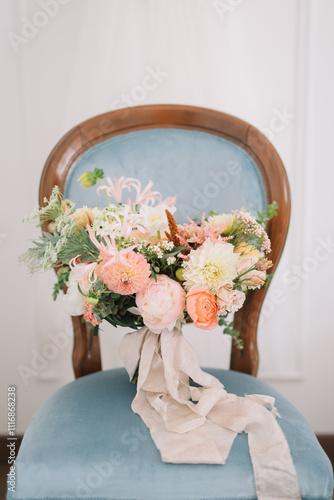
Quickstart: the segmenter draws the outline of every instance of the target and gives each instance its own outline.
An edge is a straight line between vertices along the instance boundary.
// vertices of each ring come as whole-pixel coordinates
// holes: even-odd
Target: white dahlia
[[[194,289],[208,289],[215,294],[219,288],[237,277],[237,270],[239,254],[233,252],[235,247],[230,243],[214,242],[207,240],[200,249],[192,250],[189,255],[189,259],[185,264],[183,275],[185,279],[185,286],[188,291]]]

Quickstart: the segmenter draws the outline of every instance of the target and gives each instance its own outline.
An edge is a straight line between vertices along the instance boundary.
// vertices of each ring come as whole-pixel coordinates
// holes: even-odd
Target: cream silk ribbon
[[[276,420],[277,413],[274,407],[274,398],[261,395],[250,395],[242,397],[227,393],[219,380],[200,369],[195,350],[184,338],[181,331],[175,327],[171,332],[165,328],[159,336],[144,327],[138,331],[125,335],[120,345],[120,353],[131,380],[139,364],[137,393],[132,403],[132,408],[135,413],[139,414],[147,426],[164,462],[198,464],[224,464],[237,434],[243,432],[248,434],[249,449],[254,472],[258,500],[301,500],[295,469],[286,439]],[[189,385],[189,377],[200,386],[194,387]]]

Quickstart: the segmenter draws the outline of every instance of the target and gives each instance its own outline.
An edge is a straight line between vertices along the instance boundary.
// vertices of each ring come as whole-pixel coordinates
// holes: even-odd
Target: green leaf
[[[73,231],[70,236],[67,237],[66,241],[66,245],[63,245],[58,254],[60,261],[69,262],[73,258],[79,255],[83,261],[88,261],[97,260],[99,255],[99,250],[94,244],[91,240],[87,231],[83,228],[81,228],[81,232],[74,230]]]
[[[272,203],[268,205],[266,210],[264,210],[263,214],[259,211],[257,212],[258,218],[256,221],[264,228],[268,220],[270,220],[275,216],[277,216],[277,210],[279,207],[278,203],[274,200]]]
[[[57,274],[57,282],[54,284],[52,297],[55,301],[59,293],[66,284],[67,283],[70,270],[68,267],[64,267],[59,270]]]

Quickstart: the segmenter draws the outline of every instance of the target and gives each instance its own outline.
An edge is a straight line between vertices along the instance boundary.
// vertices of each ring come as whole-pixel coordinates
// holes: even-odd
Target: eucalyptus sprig
[[[267,206],[267,210],[264,210],[263,213],[257,211],[257,215],[258,217],[256,220],[261,226],[265,228],[268,221],[272,219],[275,216],[277,216],[277,210],[279,207],[278,203],[274,200],[272,203]]]
[[[231,336],[233,340],[234,344],[237,349],[241,350],[245,347],[244,346],[243,340],[239,338],[240,334],[240,332],[234,328],[234,321],[228,321],[227,319],[227,315],[225,316],[220,316],[219,318],[218,325],[224,327],[223,330],[223,334]]]

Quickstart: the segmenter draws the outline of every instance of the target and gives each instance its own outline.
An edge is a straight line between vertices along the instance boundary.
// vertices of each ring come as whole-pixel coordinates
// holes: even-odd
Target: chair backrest
[[[284,167],[274,147],[259,131],[249,124],[230,115],[208,109],[178,105],[150,105],[112,111],[92,118],[75,127],[60,140],[49,156],[43,171],[40,187],[40,203],[49,196],[56,183],[65,196],[78,205],[101,206],[105,202],[93,189],[83,190],[76,181],[82,173],[95,167],[102,168],[107,176],[139,178],[143,186],[151,179],[154,184],[154,189],[160,191],[164,197],[177,195],[177,210],[175,217],[179,223],[186,221],[186,216],[195,217],[212,209],[218,212],[228,212],[234,209],[246,208],[255,215],[258,210],[263,211],[274,199],[279,205],[279,215],[269,222],[267,230],[272,241],[272,252],[270,257],[276,267],[281,255],[287,234],[290,215],[290,198],[288,181]],[[244,343],[243,351],[232,348],[230,368],[256,375],[259,361],[256,338],[260,311],[268,286],[248,294],[244,307],[234,315],[235,328],[239,330]],[[73,356],[74,371],[76,377],[102,369],[98,339],[78,317],[73,317],[75,337]]]

